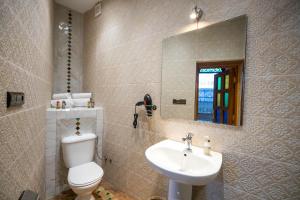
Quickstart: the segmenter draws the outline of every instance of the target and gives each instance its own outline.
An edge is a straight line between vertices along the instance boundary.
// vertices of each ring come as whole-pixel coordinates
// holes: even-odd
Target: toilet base
[[[89,195],[82,196],[78,196],[74,199],[77,200],[95,200],[95,197],[91,194]]]

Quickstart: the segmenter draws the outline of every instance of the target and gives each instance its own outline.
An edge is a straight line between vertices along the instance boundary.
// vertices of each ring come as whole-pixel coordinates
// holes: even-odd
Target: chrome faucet
[[[188,151],[192,151],[191,147],[192,143],[192,139],[193,135],[192,133],[189,133],[186,135],[187,136],[181,139],[185,142],[186,142],[187,146],[186,150]]]

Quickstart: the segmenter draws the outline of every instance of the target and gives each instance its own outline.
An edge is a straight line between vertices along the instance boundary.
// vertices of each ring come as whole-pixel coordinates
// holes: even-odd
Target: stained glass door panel
[[[214,115],[213,121],[217,123],[232,124],[233,124],[234,120],[233,118],[234,114],[234,84],[235,74],[233,69],[227,69],[223,72],[216,74],[214,78],[215,82],[214,87]]]

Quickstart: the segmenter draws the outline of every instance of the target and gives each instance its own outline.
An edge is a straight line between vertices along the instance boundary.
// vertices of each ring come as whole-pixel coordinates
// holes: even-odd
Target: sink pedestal
[[[190,185],[179,183],[170,179],[169,182],[168,200],[191,200],[192,194],[192,185]]]

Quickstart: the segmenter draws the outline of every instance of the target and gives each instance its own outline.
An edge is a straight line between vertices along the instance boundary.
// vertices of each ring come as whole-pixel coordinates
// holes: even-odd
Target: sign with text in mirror
[[[165,119],[181,119],[211,122],[239,126],[242,121],[242,115],[243,75],[245,59],[246,33],[247,16],[241,16],[233,19],[215,24],[189,32],[174,36],[163,40],[162,82],[161,107],[161,116]]]

